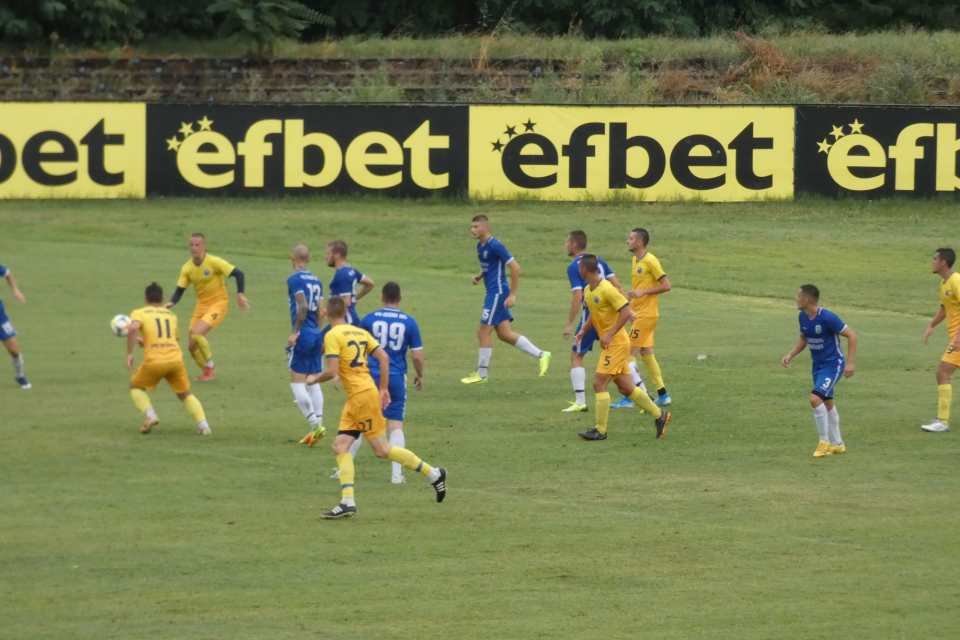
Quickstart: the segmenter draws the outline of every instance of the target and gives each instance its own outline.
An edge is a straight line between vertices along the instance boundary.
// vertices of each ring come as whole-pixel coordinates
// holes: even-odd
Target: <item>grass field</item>
[[[7,202],[0,205],[0,261],[16,273],[28,303],[17,304],[4,284],[0,293],[18,331],[33,389],[21,392],[0,363],[0,603],[0,636],[13,639],[134,638],[737,638],[956,638],[960,572],[956,436],[923,434],[917,427],[936,413],[935,367],[947,343],[943,327],[925,347],[921,336],[939,301],[928,258],[937,246],[958,244],[955,201],[641,205],[304,199],[279,201]],[[349,242],[351,262],[381,284],[395,278],[424,333],[427,373],[425,391],[409,394],[407,447],[450,471],[448,498],[438,506],[425,479],[410,474],[407,485],[391,486],[389,465],[362,448],[357,463],[358,517],[341,523],[318,520],[340,497],[327,440],[311,450],[296,445],[307,425],[292,401],[283,348],[289,325],[285,284],[292,245],[306,241],[318,254],[335,237]],[[613,410],[609,441],[593,444],[575,439],[594,414],[560,414],[571,394],[563,330],[569,298],[562,241],[570,228],[585,228],[593,249],[626,275],[625,235],[638,224],[646,227],[675,289],[662,297],[657,352],[675,406],[666,438],[656,442],[650,418]],[[110,317],[140,307],[144,285],[156,279],[171,293],[192,230],[207,233],[210,252],[228,258],[247,273],[250,314],[235,309],[210,337],[219,368],[216,381],[195,387],[215,434],[199,439],[186,413],[165,385],[151,395],[163,422],[150,437],[137,433],[141,419],[128,397],[123,344],[107,331]],[[798,334],[792,295],[805,281],[820,285],[823,305],[839,313],[861,338],[856,376],[838,386],[837,397],[848,454],[815,460],[816,432],[807,400],[811,378],[806,353],[785,370],[778,363]],[[502,343],[495,345],[489,385],[466,389],[458,380],[476,367],[476,328],[483,292],[468,282],[478,265],[468,220],[481,211],[524,268],[514,326],[555,357],[547,377],[538,379],[534,361]],[[326,388],[326,425],[336,426],[344,394]],[[185,326],[195,298],[190,291],[176,310]],[[318,259],[313,270],[327,283],[332,272]],[[363,299],[360,312],[374,310],[375,300]]]

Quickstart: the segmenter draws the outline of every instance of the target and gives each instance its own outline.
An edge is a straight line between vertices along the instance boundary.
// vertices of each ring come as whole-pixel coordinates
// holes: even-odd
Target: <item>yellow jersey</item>
[[[367,355],[372,353],[380,346],[370,333],[361,328],[346,323],[331,327],[325,336],[323,345],[325,358],[334,357],[339,357],[339,375],[348,397],[368,389],[377,389],[370,374],[367,362]]]
[[[616,323],[621,309],[629,304],[627,299],[607,280],[602,280],[594,290],[588,284],[584,289],[584,298],[592,321],[600,337],[606,334]],[[615,334],[610,346],[622,344],[629,347],[630,343],[626,330],[622,328]]]
[[[960,327],[960,273],[953,273],[948,279],[940,284],[940,294],[941,304],[945,311],[948,330],[951,341],[954,339]]]
[[[639,260],[634,256],[632,260],[632,290],[639,290],[655,287],[665,274],[659,261],[652,253],[648,252]],[[658,305],[658,294],[648,294],[637,298],[630,299],[631,308],[638,318],[643,317],[647,318],[659,316]]]
[[[195,264],[192,258],[185,263],[181,270],[177,286],[185,289],[192,283],[195,287],[198,303],[205,305],[216,302],[228,301],[228,296],[225,278],[236,268],[223,259],[207,253],[199,265]]]
[[[144,364],[162,364],[176,362],[182,359],[182,353],[178,343],[179,336],[177,316],[171,311],[161,306],[146,306],[131,312],[130,319],[140,323],[139,331],[143,337],[144,345]]]

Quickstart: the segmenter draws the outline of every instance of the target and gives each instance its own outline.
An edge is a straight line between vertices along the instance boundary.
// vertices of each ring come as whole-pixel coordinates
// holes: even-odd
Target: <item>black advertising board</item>
[[[147,105],[147,194],[163,196],[271,196],[322,193],[381,193],[387,196],[425,196],[435,193],[454,194],[466,191],[468,180],[468,106],[340,105]]]
[[[960,108],[869,106],[797,106],[796,114],[795,192],[832,196],[855,194],[871,197],[898,195],[929,196],[960,191],[958,165]]]

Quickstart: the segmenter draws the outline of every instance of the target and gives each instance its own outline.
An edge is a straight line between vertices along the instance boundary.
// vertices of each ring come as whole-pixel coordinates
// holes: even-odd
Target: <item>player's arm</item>
[[[336,377],[339,370],[339,355],[335,354],[324,355],[324,368],[321,373],[314,375],[308,376],[306,381],[308,385],[325,382]]]
[[[579,288],[572,291],[571,305],[568,317],[568,322],[564,330],[563,335],[564,339],[569,340],[573,334],[572,325],[579,311],[582,307],[583,295],[582,289]]]
[[[358,301],[372,291],[376,283],[367,275],[363,275],[360,281],[362,286],[361,290],[357,294],[357,299]]]
[[[521,267],[515,258],[511,258],[507,264],[507,266],[511,274],[511,293],[505,300],[503,305],[507,308],[511,308],[515,305],[515,301],[518,289],[521,270]]]
[[[381,373],[379,384],[379,389],[381,409],[385,410],[391,401],[388,388],[389,382],[389,358],[385,351],[382,347],[377,346],[370,355],[374,357],[378,360]]]
[[[475,285],[479,283],[483,278],[483,273],[482,268],[476,275],[472,276],[472,284]]]
[[[847,325],[839,334],[847,338],[847,352],[845,369],[843,374],[845,378],[854,375],[855,369],[854,363],[856,350],[858,341],[856,334]]]
[[[418,391],[422,390],[423,386],[424,370],[424,357],[422,349],[419,349],[411,351],[411,358],[416,374],[414,382],[414,388]]]
[[[7,269],[5,278],[12,291],[13,296],[18,302],[25,303],[25,297],[19,288],[16,280],[11,270]]]
[[[781,359],[781,364],[786,368],[791,360],[805,349],[807,345],[807,340],[805,336],[801,334],[795,344],[784,358]]]
[[[577,342],[581,341],[586,332],[593,328],[594,328],[593,318],[589,317],[574,338]]]
[[[235,278],[237,283],[237,304],[242,311],[248,311],[250,307],[250,303],[244,294],[245,288],[245,276],[243,272],[237,268],[234,267],[229,274],[229,277]]]
[[[611,283],[618,292],[625,297],[628,297],[626,292],[621,284],[615,275],[611,274],[606,280]]]
[[[133,320],[128,328],[127,339],[126,365],[128,370],[132,370],[134,357],[133,355],[134,349],[138,342],[139,331],[142,326],[140,320]]]
[[[629,303],[625,301],[618,311],[617,320],[607,333],[600,337],[600,344],[603,349],[607,348],[614,337],[625,325],[630,319],[632,314]]]
[[[297,307],[296,317],[291,335],[288,338],[288,346],[292,347],[296,344],[301,327],[306,318],[309,311],[308,304],[306,297],[303,291],[297,291],[294,296]]]
[[[946,315],[945,308],[941,305],[937,313],[928,325],[924,335],[924,343],[925,345],[932,334],[935,327],[945,319]],[[960,335],[959,331],[957,335]]]
[[[660,294],[671,290],[672,286],[667,276],[665,275],[660,277],[656,286],[648,288],[630,291],[628,295],[629,298],[638,298],[647,295]]]

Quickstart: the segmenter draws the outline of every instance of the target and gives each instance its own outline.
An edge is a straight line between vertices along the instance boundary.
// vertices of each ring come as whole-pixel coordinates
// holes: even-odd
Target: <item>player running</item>
[[[659,294],[670,291],[672,287],[657,258],[647,250],[650,235],[644,228],[636,228],[627,236],[627,250],[633,254],[631,269],[632,289],[627,295],[636,318],[631,324],[630,336],[631,342],[631,357],[630,366],[632,374],[640,376],[635,357],[639,355],[647,371],[653,388],[657,388],[658,398],[654,401],[659,406],[669,405],[672,401],[665,387],[660,368],[654,355],[654,331],[659,318],[658,301]],[[635,406],[625,398],[612,406],[616,408],[629,408]]]
[[[479,344],[478,371],[460,380],[465,384],[481,384],[487,381],[489,364],[492,354],[492,334],[495,328],[500,340],[516,347],[539,361],[540,377],[544,376],[547,371],[551,356],[550,352],[540,350],[525,337],[512,331],[511,324],[513,317],[510,310],[515,304],[521,269],[519,264],[500,241],[492,237],[489,231],[489,221],[485,215],[477,215],[472,219],[471,232],[474,238],[478,239],[477,249],[481,267],[480,272],[471,278],[474,285],[483,280],[486,288],[486,296],[478,330]],[[510,284],[506,280],[505,268],[510,270]]]
[[[582,291],[587,284],[581,277],[579,269],[580,260],[586,254],[587,236],[583,230],[574,230],[569,233],[565,245],[568,256],[576,256],[566,269],[572,292],[571,305],[567,324],[563,333],[564,339],[570,340],[574,334],[578,332],[590,317]],[[597,337],[596,328],[585,333],[583,340],[573,342],[571,356],[571,380],[576,400],[561,412],[587,412],[585,388],[586,377],[583,363],[585,354],[591,351]],[[597,257],[601,280],[607,280],[623,295],[623,289],[612,270],[601,258]],[[582,309],[582,315],[575,333],[572,328],[573,321]],[[634,384],[646,390],[638,374],[634,380]]]
[[[0,299],[0,341],[2,341],[10,356],[15,375],[15,380],[22,389],[30,389],[32,385],[27,380],[24,373],[24,360],[16,338],[17,333],[5,311],[2,301]],[[0,265],[0,277],[5,278],[11,289],[14,299],[25,304],[25,297],[22,293],[10,269]]]
[[[837,315],[819,306],[819,289],[811,283],[800,287],[796,297],[796,302],[799,313],[800,336],[794,346],[780,362],[786,368],[793,358],[809,345],[812,362],[813,388],[809,397],[819,435],[819,442],[813,456],[818,458],[847,451],[840,433],[838,413],[834,403],[834,387],[840,378],[854,376],[854,360],[857,344],[857,336]],[[839,335],[847,338],[848,354],[846,359],[840,345]]]
[[[942,280],[939,287],[941,306],[925,331],[924,342],[926,344],[936,326],[946,318],[950,342],[939,364],[936,374],[938,385],[938,412],[935,420],[921,427],[925,432],[949,432],[949,421],[952,399],[952,387],[950,383],[951,376],[960,365],[960,275],[951,270],[956,260],[956,252],[950,248],[939,248],[935,253],[932,260],[932,269]]]
[[[590,316],[578,332],[576,338],[581,341],[589,331],[595,327],[602,350],[594,381],[597,420],[595,428],[578,434],[581,439],[591,441],[606,440],[610,403],[610,395],[607,390],[610,380],[614,381],[621,393],[655,418],[656,438],[662,438],[672,414],[657,406],[643,390],[633,384],[629,363],[630,341],[623,327],[632,315],[628,301],[609,281],[601,278],[598,260],[595,255],[585,254],[580,259],[579,269],[582,279],[588,283],[583,292]]]
[[[352,443],[362,435],[367,439],[377,457],[386,458],[407,468],[425,474],[436,491],[437,502],[442,502],[445,496],[446,469],[429,466],[408,449],[390,444],[385,435],[386,421],[382,413],[390,404],[389,375],[380,377],[378,392],[367,365],[367,355],[373,355],[379,362],[380,371],[389,371],[389,358],[376,340],[366,330],[345,323],[346,305],[340,296],[331,298],[326,305],[330,328],[324,339],[324,349],[327,365],[321,374],[308,377],[308,384],[330,380],[339,374],[347,396],[337,435],[332,447],[337,461],[342,489],[342,499],[338,505],[322,515],[322,519],[335,519],[354,516],[357,511],[354,498],[354,465],[349,450]]]
[[[147,434],[160,422],[145,391],[155,389],[161,379],[165,379],[197,424],[198,435],[211,435],[201,403],[190,391],[190,384],[178,342],[179,336],[177,315],[163,307],[163,289],[154,281],[145,290],[146,306],[130,313],[131,323],[128,329],[126,363],[128,371],[133,369],[133,352],[138,340],[138,332],[143,336],[144,360],[130,379],[130,394],[136,407],[146,416],[141,430],[141,434]]]
[[[337,240],[328,244],[325,258],[327,265],[335,269],[334,276],[330,284],[329,292],[331,297],[336,296],[342,297],[347,305],[347,314],[346,321],[355,326],[359,324],[359,316],[356,310],[356,303],[374,288],[375,283],[372,279],[356,270],[346,262],[348,251],[347,245],[343,241]],[[358,283],[362,285],[360,292],[356,292]]]
[[[322,283],[306,268],[310,261],[310,254],[307,245],[297,245],[291,255],[291,262],[295,271],[287,280],[292,329],[286,347],[291,377],[291,388],[297,404],[312,429],[299,443],[311,446],[323,436],[322,416],[324,398],[319,384],[306,385],[308,374],[319,374],[322,370],[322,341],[320,329],[323,314],[322,307],[323,294]]]
[[[228,311],[229,301],[225,280],[227,276],[237,278],[237,304],[242,311],[248,311],[250,304],[244,294],[245,280],[243,272],[221,258],[206,253],[205,236],[201,233],[195,233],[190,236],[189,244],[191,257],[182,267],[175,292],[166,306],[169,309],[179,302],[186,288],[193,283],[197,297],[197,302],[189,325],[190,337],[188,348],[194,360],[202,370],[202,375],[196,380],[205,382],[214,379],[216,368],[209,343],[205,336],[223,320]]]

